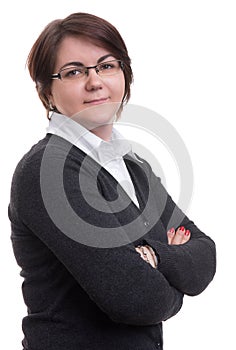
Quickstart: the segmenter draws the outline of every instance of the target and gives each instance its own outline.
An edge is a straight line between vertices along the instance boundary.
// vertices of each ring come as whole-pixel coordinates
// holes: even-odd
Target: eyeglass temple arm
[[[53,74],[51,75],[51,79],[61,79],[61,77],[60,73],[56,73],[58,74]]]

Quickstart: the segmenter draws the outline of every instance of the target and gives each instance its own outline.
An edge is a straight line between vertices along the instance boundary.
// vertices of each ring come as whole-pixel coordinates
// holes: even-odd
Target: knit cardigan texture
[[[177,314],[182,306],[184,293],[193,296],[202,292],[212,280],[215,273],[216,259],[215,245],[212,239],[204,233],[179,209],[145,160],[125,155],[124,160],[134,185],[140,208],[129,200],[128,196],[112,175],[90,158],[81,150],[58,136],[47,134],[44,139],[40,140],[22,159],[17,166],[13,176],[9,209],[9,215],[12,230],[11,237],[14,254],[23,278],[22,291],[27,313],[22,322],[24,337],[22,342],[24,350],[75,350],[79,349],[94,350],[147,350],[163,349],[162,322]],[[185,245],[168,245],[166,232],[170,226],[176,229],[181,225],[191,231],[191,238]],[[158,268],[154,269],[139,256],[134,247],[141,244],[147,244],[153,248],[158,258]],[[86,183],[82,187],[79,176],[80,172],[85,175]],[[71,211],[79,220],[69,220]],[[87,244],[86,237],[91,237],[92,244]],[[104,229],[107,234],[107,247],[105,236],[101,233]],[[56,185],[62,181],[63,191]],[[117,206],[121,205],[121,210],[114,210]]]

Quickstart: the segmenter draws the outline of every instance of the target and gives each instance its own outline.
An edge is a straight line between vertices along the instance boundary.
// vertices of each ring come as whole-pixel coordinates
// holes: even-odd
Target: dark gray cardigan
[[[141,162],[127,154],[124,159],[134,185],[140,208],[133,204],[117,182],[104,168],[99,169],[98,164],[88,156],[85,163],[85,153],[58,136],[47,134],[45,138],[32,148],[19,163],[13,176],[9,216],[12,227],[11,237],[16,260],[22,270],[21,275],[24,279],[22,287],[24,300],[29,314],[23,319],[24,349],[31,350],[75,350],[79,349],[94,350],[147,350],[162,349],[162,322],[175,315],[181,308],[184,294],[196,295],[202,292],[213,278],[215,271],[215,246],[213,241],[196,227],[176,206],[146,161]],[[170,224],[176,228],[181,225],[191,231],[191,240],[183,245],[168,245],[166,232]],[[153,247],[158,257],[159,262],[158,269],[154,269],[141,258],[134,248],[139,244],[147,244]],[[81,189],[80,173],[85,174],[86,185]],[[95,246],[84,244],[89,234]],[[101,228],[109,232],[106,249],[106,235],[101,235]],[[70,221],[71,211],[80,221]],[[125,204],[124,208],[116,211],[118,203]],[[61,181],[63,185],[63,191],[57,184]],[[110,210],[104,210],[104,201]],[[175,217],[169,222],[175,208]],[[93,184],[98,173],[95,189]],[[103,209],[96,208],[100,202]],[[81,220],[87,225],[80,226]],[[92,232],[88,229],[92,227],[96,229]],[[116,207],[112,205],[117,198]],[[91,201],[97,205],[91,205]]]

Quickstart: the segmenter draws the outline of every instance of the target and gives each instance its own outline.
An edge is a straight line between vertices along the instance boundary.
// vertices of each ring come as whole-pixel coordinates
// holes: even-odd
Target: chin
[[[76,113],[71,117],[72,119],[88,129],[89,130],[100,127],[106,125],[113,124],[116,120],[117,119],[116,115],[120,107],[121,103],[119,102],[108,102],[110,103],[106,103],[88,107]]]

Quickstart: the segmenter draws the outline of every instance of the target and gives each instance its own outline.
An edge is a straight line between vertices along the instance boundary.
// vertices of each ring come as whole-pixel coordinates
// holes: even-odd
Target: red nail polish
[[[167,232],[169,234],[174,234],[175,233],[175,229],[174,228],[170,228]]]
[[[185,228],[186,227],[182,226],[179,228],[181,231],[185,231]]]
[[[188,230],[186,230],[185,235],[188,236],[190,235],[190,231]]]

